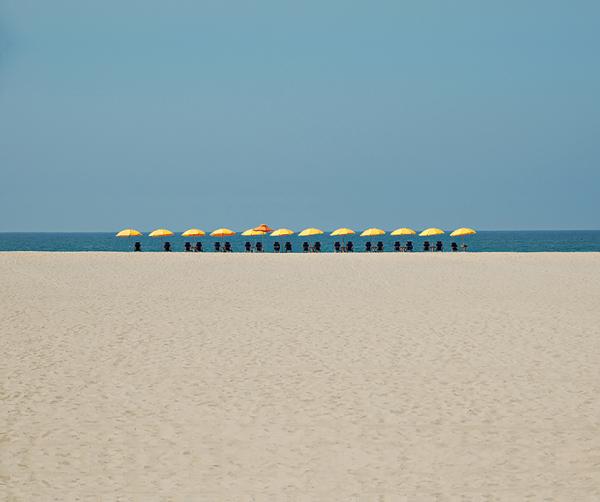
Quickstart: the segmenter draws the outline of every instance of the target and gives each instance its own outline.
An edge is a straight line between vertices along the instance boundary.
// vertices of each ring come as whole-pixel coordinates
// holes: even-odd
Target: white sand
[[[0,327],[0,500],[432,500],[534,500],[600,500],[600,254],[460,254],[306,255],[55,253],[0,253]]]

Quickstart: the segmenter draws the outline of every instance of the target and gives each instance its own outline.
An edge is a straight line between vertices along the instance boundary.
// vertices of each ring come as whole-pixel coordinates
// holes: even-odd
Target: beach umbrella
[[[260,231],[255,229],[249,229],[241,233],[242,236],[264,236],[266,232],[261,230]]]
[[[153,231],[148,235],[151,237],[163,237],[175,235],[170,230],[164,229],[160,228],[162,229],[157,229]]]
[[[253,230],[265,233],[271,232],[274,230],[265,224],[262,224],[254,228],[253,229]]]
[[[236,233],[229,229],[225,228],[220,228],[210,233],[210,236],[217,237],[222,237],[231,236],[236,235],[234,234]]]
[[[325,233],[321,230],[316,228],[307,228],[303,230],[298,234],[301,237],[311,236],[315,235],[319,235]]]
[[[346,251],[346,248],[344,236],[356,234],[354,230],[347,228],[343,227],[335,230],[329,235],[334,236],[341,236],[342,240],[343,250]]]
[[[272,238],[273,237],[284,236],[288,236],[294,234],[294,231],[284,228],[280,229],[275,230],[270,234]]]
[[[415,235],[416,233],[417,232],[409,228],[399,228],[393,231],[392,231],[390,235],[394,236],[407,235]]]
[[[419,236],[426,237],[432,236],[441,235],[445,233],[444,231],[438,228],[428,228],[420,233]]]
[[[384,235],[385,231],[381,229],[375,228],[370,228],[365,230],[359,235],[362,236],[368,236],[366,237],[375,236]]]
[[[356,233],[352,230],[348,228],[338,228],[329,235],[334,236],[342,236],[355,234]]]
[[[475,230],[471,228],[462,227],[453,231],[453,232],[449,235],[453,237],[471,235],[476,234]]]
[[[134,229],[129,228],[127,229],[122,230],[116,234],[116,237],[135,237],[144,235],[140,232]]]
[[[206,234],[205,232],[199,229],[195,228],[192,228],[187,230],[181,234],[184,237],[196,237],[205,236]]]

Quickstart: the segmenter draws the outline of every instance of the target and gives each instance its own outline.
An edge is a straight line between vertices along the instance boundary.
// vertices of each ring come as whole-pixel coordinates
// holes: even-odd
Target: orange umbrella
[[[253,230],[266,233],[271,232],[274,230],[265,224],[262,224],[252,229]]]

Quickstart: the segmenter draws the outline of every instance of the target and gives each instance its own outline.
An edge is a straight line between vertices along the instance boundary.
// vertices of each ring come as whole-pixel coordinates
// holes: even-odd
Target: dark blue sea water
[[[456,239],[446,236],[428,238],[413,236],[412,240],[416,252],[422,252],[425,239],[432,243],[440,239],[444,244],[444,250],[449,251],[451,242],[456,240],[459,245],[463,242],[468,243],[468,250],[474,252],[571,252],[575,251],[600,252],[600,230],[592,231],[480,231],[477,235]],[[128,239],[116,238],[114,233],[0,233],[0,251],[127,251],[132,249],[135,240],[141,241],[143,251],[157,252],[161,250],[165,239],[171,242],[173,251],[182,251],[185,241],[195,243],[196,239],[185,238],[174,236],[167,239],[144,237]],[[274,240],[282,243],[289,240],[292,244],[294,252],[299,252],[303,241],[313,242],[317,240],[321,242],[323,251],[331,253],[335,241],[340,239],[324,235],[309,239],[292,236],[288,238],[274,238],[267,236],[260,238],[245,238],[237,235],[226,240],[230,241],[234,251],[239,252],[244,250],[243,244],[247,241],[254,242],[262,240],[266,252],[272,252]],[[370,238],[371,242],[375,243],[380,240],[384,243],[385,251],[392,251],[394,242],[398,240],[404,245],[407,239],[386,235],[379,238]],[[357,252],[362,252],[367,238],[352,236],[352,241]],[[221,239],[204,237],[200,239],[206,251],[213,251],[214,242]]]

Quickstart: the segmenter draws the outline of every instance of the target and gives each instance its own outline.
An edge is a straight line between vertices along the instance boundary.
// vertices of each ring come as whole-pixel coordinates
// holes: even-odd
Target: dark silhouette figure
[[[309,252],[309,246],[308,242],[304,242],[302,245],[303,252]]]
[[[225,242],[224,247],[225,252],[230,252],[232,251],[232,247],[230,242]]]
[[[394,250],[395,252],[399,252],[401,247],[401,243],[399,241],[395,241],[394,244]]]
[[[140,252],[142,251],[141,247],[141,243],[139,242],[135,242],[134,245],[134,252]]]
[[[437,241],[436,243],[436,247],[435,248],[437,252],[442,252],[443,250],[443,243],[441,241]]]
[[[317,252],[321,252],[321,243],[317,241],[314,245],[314,251]]]
[[[378,241],[377,244],[376,248],[378,252],[383,252],[384,250],[384,246],[382,241]]]
[[[292,246],[290,242],[289,241],[285,243],[284,248],[286,253],[288,252],[292,252]]]
[[[195,247],[195,252],[203,252],[203,247],[201,242],[199,241],[197,241]]]
[[[426,251],[430,251],[430,243],[429,241],[425,241],[423,245],[423,250]]]
[[[341,247],[340,242],[337,242],[337,240],[334,244],[334,251],[336,252],[340,252]]]
[[[273,249],[275,253],[279,253],[281,250],[281,246],[279,242],[275,242],[273,245]]]
[[[185,252],[190,252],[192,247],[190,242],[186,242],[184,245],[184,248]]]
[[[368,240],[365,244],[365,251],[367,252],[371,252],[372,248],[372,243],[369,241]]]
[[[217,241],[217,242],[214,243],[214,248],[215,252],[220,252],[221,250],[221,243]]]
[[[349,241],[346,246],[347,253],[348,252],[353,252],[353,243],[350,241]]]
[[[458,246],[456,242],[452,242],[451,245],[451,251],[453,252],[457,252],[458,250]]]
[[[165,242],[163,247],[165,252],[170,252],[171,250],[171,243],[167,241],[168,242]]]
[[[263,246],[262,242],[257,242],[255,247],[257,252],[263,252]]]
[[[245,251],[246,252],[251,252],[251,247],[252,247],[250,242],[246,241],[244,245]]]
[[[407,241],[406,246],[406,251],[411,252],[413,251],[413,242],[411,241]]]

